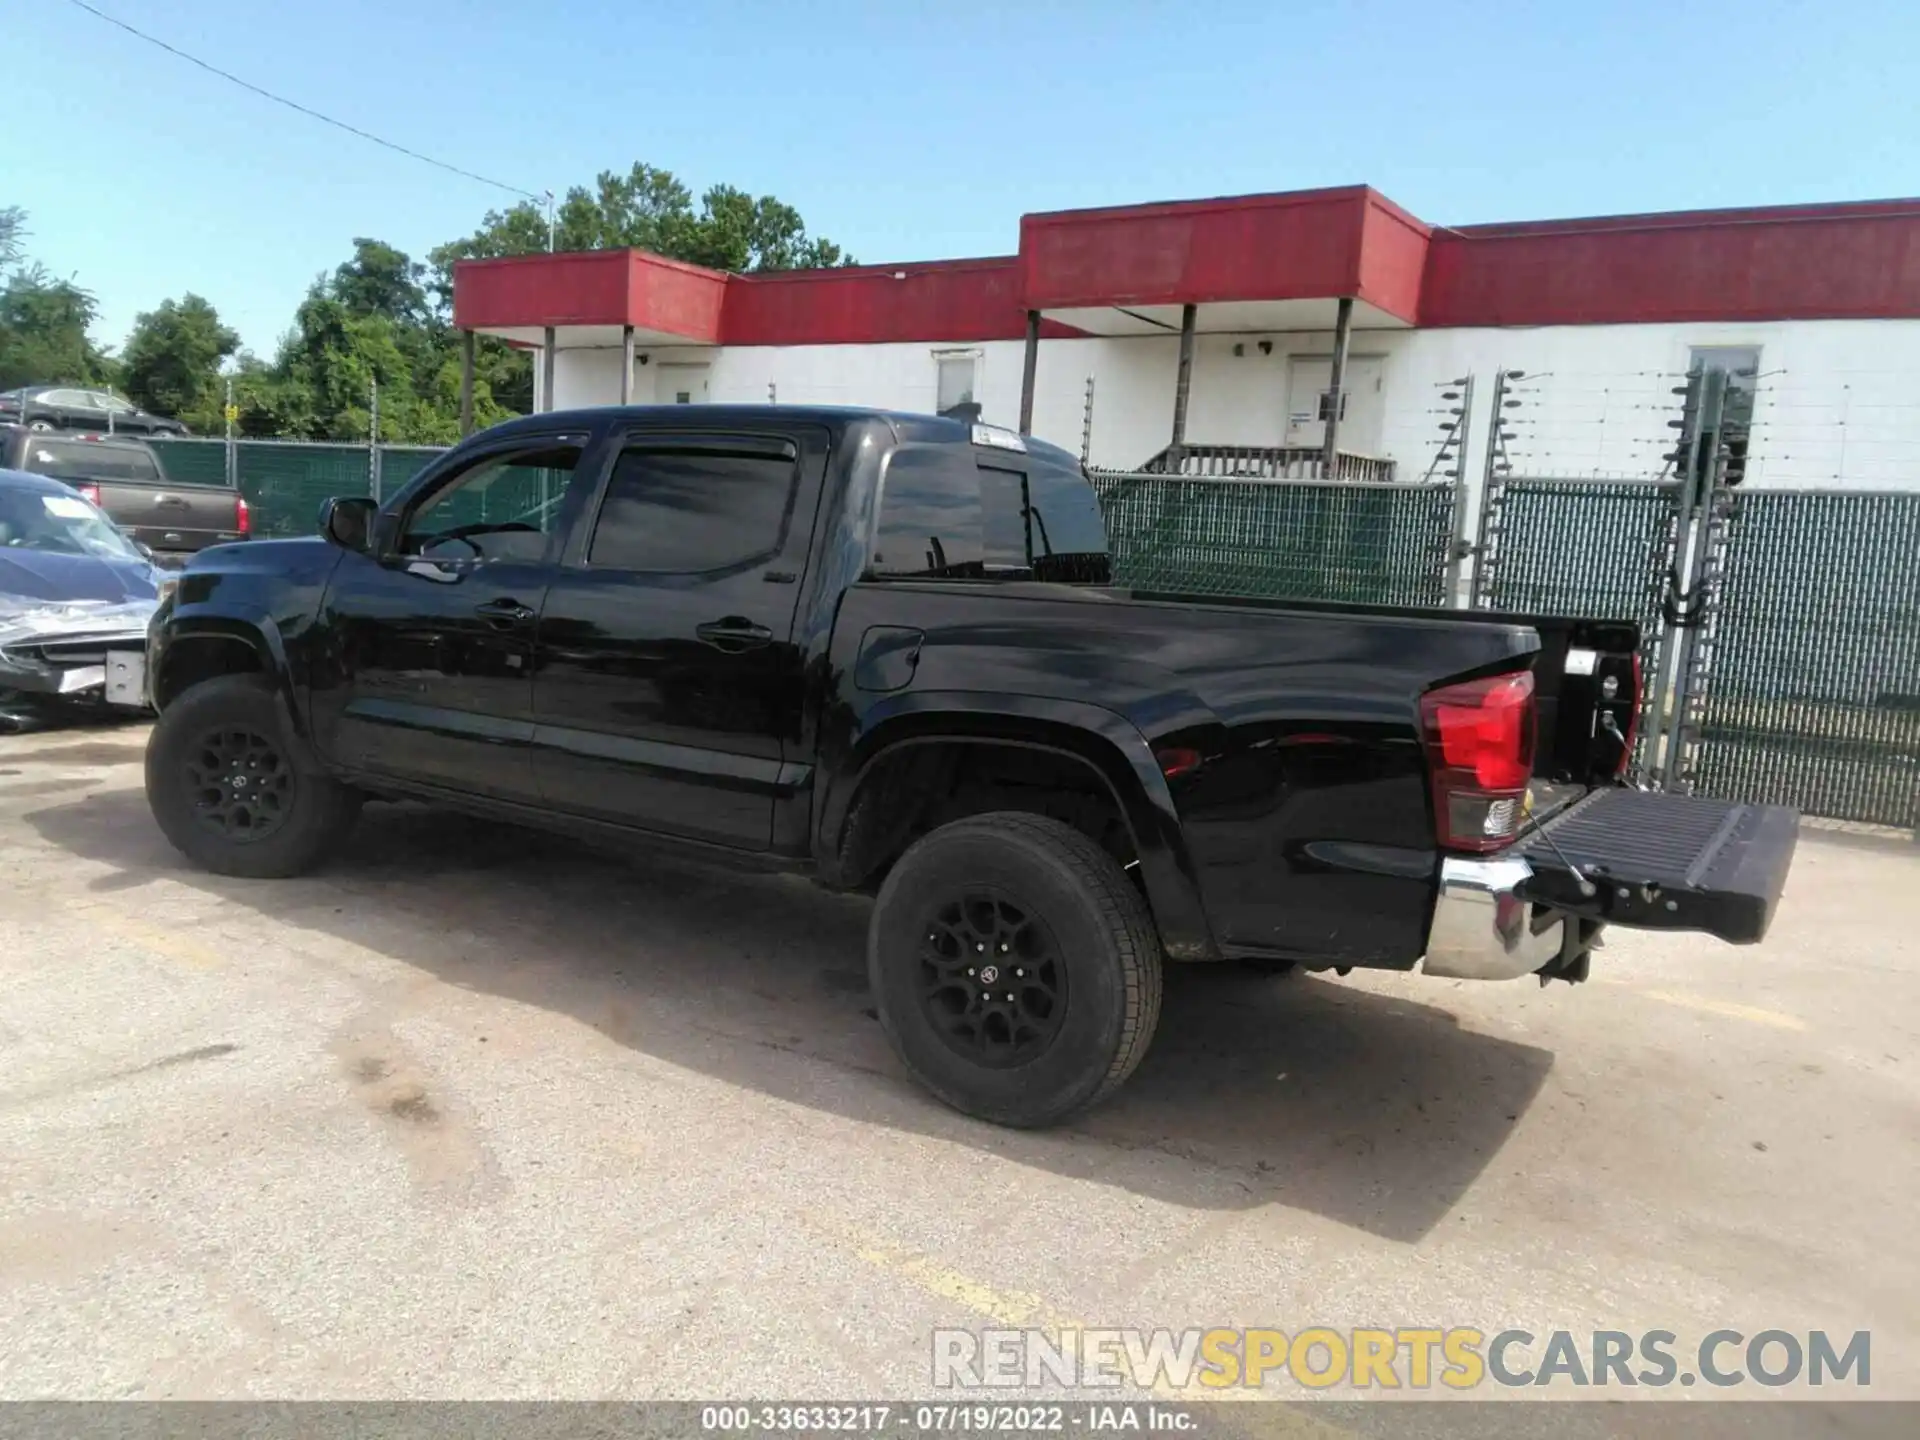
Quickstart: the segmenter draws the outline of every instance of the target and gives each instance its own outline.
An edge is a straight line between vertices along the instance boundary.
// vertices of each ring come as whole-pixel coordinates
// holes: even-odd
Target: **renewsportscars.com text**
[[[1871,1383],[1871,1332],[1714,1330],[1691,1342],[1668,1330],[1575,1332],[1426,1327],[1336,1329],[1311,1327],[1290,1333],[1276,1329],[1070,1329],[1052,1332],[1033,1329],[935,1330],[932,1384],[939,1389],[1167,1387],[1180,1392],[1259,1387],[1287,1379],[1310,1388],[1470,1390],[1482,1386],[1548,1388],[1841,1385],[1865,1390]]]

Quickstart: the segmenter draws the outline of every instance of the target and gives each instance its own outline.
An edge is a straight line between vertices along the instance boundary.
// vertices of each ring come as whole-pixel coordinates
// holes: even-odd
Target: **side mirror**
[[[137,551],[149,562],[155,562],[155,553],[149,545],[143,541],[135,539],[132,542]]]
[[[378,508],[376,501],[366,497],[334,497],[323,502],[320,512],[321,533],[329,540],[345,549],[365,553],[369,550],[372,524]]]

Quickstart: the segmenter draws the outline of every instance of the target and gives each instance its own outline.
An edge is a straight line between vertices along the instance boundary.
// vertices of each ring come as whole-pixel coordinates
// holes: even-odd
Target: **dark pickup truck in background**
[[[147,791],[158,825],[187,856],[227,875],[290,876],[340,846],[364,797],[424,797],[482,815],[809,873],[828,886],[876,893],[867,958],[879,1015],[907,1068],[939,1097],[972,1114],[1018,1126],[1057,1122],[1117,1087],[1143,1055],[1158,1015],[1163,960],[1414,969],[1446,977],[1584,979],[1605,923],[1761,939],[1782,891],[1798,828],[1792,811],[1636,791],[1621,784],[1640,696],[1634,625],[1581,619],[1152,595],[1112,586],[1098,502],[1075,458],[1049,445],[964,421],[851,410],[716,406],[606,409],[537,415],[474,436],[386,501],[329,501],[320,538],[211,549],[192,560],[150,628],[143,683],[160,714],[147,751]]]
[[[176,565],[202,548],[247,539],[252,528],[246,500],[235,490],[221,486],[170,483],[152,447],[137,439],[31,430],[20,426],[0,426],[0,466],[61,480],[85,496],[131,538],[147,548],[160,563]]]

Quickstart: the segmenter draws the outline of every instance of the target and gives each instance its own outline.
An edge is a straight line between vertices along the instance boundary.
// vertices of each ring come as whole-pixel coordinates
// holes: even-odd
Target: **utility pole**
[[[550,189],[544,192],[545,206],[548,225],[549,239],[548,249],[550,253],[554,252],[556,247],[556,213],[554,192]]]
[[[234,392],[233,378],[230,374],[225,379],[225,400],[223,412],[224,424],[224,451],[226,482],[231,487],[238,490],[238,480],[234,428],[236,409],[233,398]]]

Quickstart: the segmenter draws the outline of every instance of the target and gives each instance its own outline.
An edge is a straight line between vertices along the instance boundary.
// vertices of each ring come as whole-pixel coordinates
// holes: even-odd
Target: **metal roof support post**
[[[623,406],[631,404],[633,375],[635,360],[634,328],[630,323],[623,325],[621,353],[622,357],[619,396],[619,403]]]
[[[542,353],[542,385],[539,409],[544,412],[554,411],[555,355],[555,342],[556,334],[554,326],[546,326],[544,330]]]
[[[474,402],[476,337],[471,329],[461,330],[461,365],[459,419],[459,433],[463,439],[472,434],[474,427]]]
[[[1031,434],[1037,371],[1037,362],[1041,316],[1039,310],[1028,310],[1026,316],[1025,343],[1018,427],[1020,434]]]
[[[1326,397],[1326,413],[1322,462],[1324,480],[1339,479],[1338,428],[1344,404],[1344,377],[1349,353],[1353,300],[1349,295],[1339,298],[1329,387]]]
[[[1182,469],[1187,412],[1190,391],[1197,309],[1196,304],[1183,305],[1178,358],[1174,411],[1171,437],[1167,458],[1167,473],[1180,474]]]

